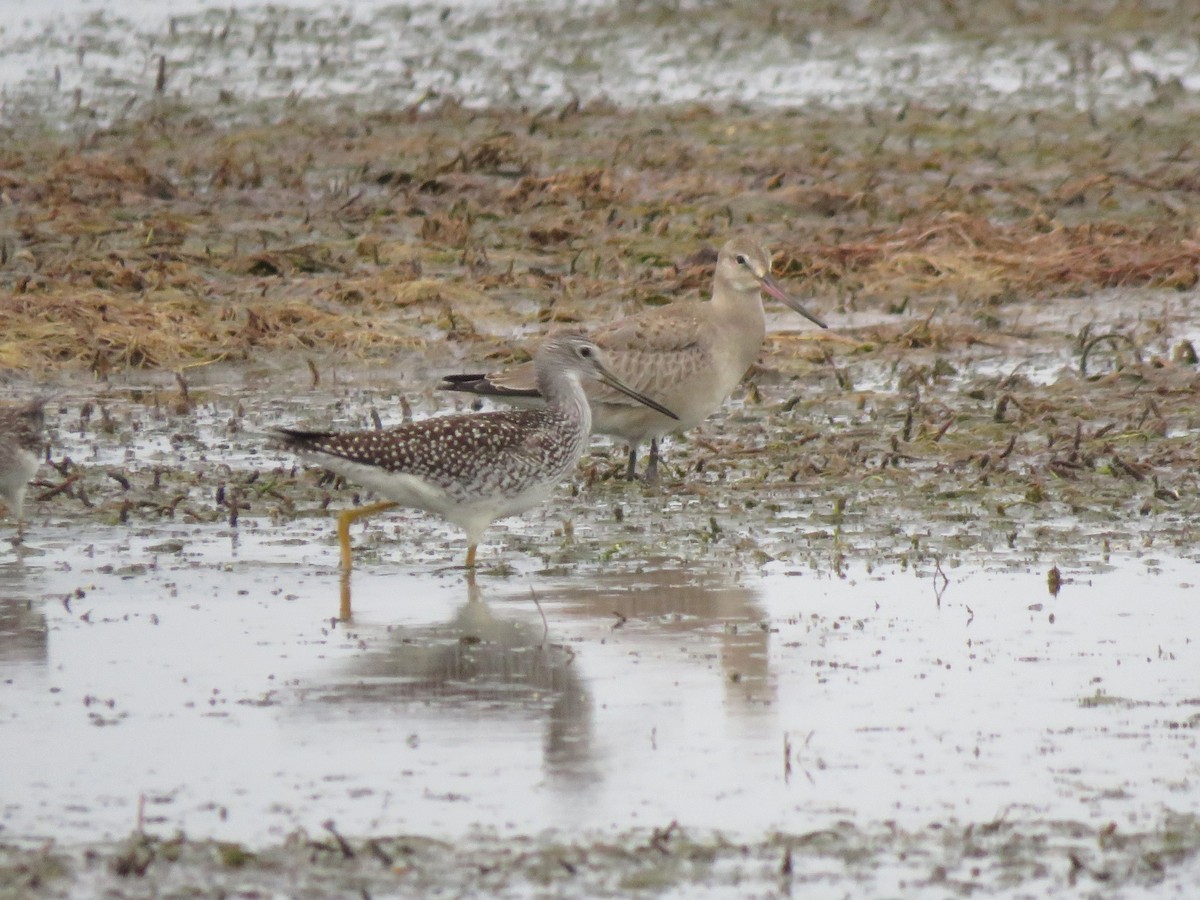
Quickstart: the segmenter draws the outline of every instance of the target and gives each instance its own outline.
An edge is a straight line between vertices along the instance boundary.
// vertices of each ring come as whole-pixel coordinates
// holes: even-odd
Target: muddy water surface
[[[935,29],[947,17],[941,4],[907,14],[884,7],[859,16],[819,5],[565,3],[558,0],[495,3],[462,0],[433,4],[400,4],[368,0],[329,5],[303,1],[284,4],[186,2],[170,9],[138,0],[64,0],[11,22],[0,36],[0,82],[8,94],[0,112],[16,115],[35,109],[81,124],[121,120],[138,98],[197,105],[222,120],[261,113],[263,101],[336,100],[366,112],[414,109],[450,96],[474,107],[517,104],[550,105],[606,99],[625,105],[743,102],[772,107],[825,103],[1008,104],[1080,108],[1137,106],[1200,87],[1200,56],[1186,31],[1125,36],[1109,27],[1091,28],[1087,16],[1045,16],[1036,27],[1005,28],[978,10],[960,10],[955,34]]]
[[[999,573],[965,567],[945,573],[851,569],[840,577],[774,562],[759,570],[677,558],[578,566],[568,577],[544,572],[526,559],[507,577],[484,577],[474,597],[460,573],[403,561],[402,545],[354,573],[354,619],[337,623],[336,551],[327,522],[298,527],[178,525],[143,534],[90,527],[39,528],[31,554],[0,569],[6,636],[3,669],[7,779],[27,788],[4,799],[4,833],[26,841],[118,838],[137,826],[262,844],[331,820],[348,833],[415,831],[448,838],[483,828],[506,832],[623,828],[678,820],[750,838],[766,829],[816,829],[847,819],[919,826],[931,821],[1012,818],[1099,820],[1146,827],[1170,810],[1189,808],[1200,767],[1196,738],[1198,651],[1189,631],[1198,571],[1192,560],[1131,557],[1063,573],[1069,583],[1051,597],[1044,570],[1017,565]]]

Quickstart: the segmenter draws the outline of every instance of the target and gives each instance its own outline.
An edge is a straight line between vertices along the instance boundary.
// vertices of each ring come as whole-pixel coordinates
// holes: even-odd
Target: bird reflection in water
[[[641,635],[656,633],[679,636],[717,634],[726,699],[736,707],[750,709],[773,703],[777,686],[770,669],[768,617],[759,602],[756,590],[739,582],[737,572],[699,570],[693,567],[681,568],[676,562],[651,560],[640,571],[611,571],[557,585],[546,593],[547,600],[553,601],[561,613],[612,620],[615,615],[617,629],[638,628]]]
[[[30,664],[45,665],[48,655],[48,627],[45,614],[40,609],[42,603],[31,601],[27,596],[0,596],[0,667],[12,664]]]
[[[569,648],[550,641],[544,624],[501,618],[481,598],[479,588],[470,576],[466,582],[468,598],[447,622],[418,628],[396,628],[388,633],[386,646],[355,659],[342,681],[307,697],[340,705],[419,705],[426,714],[432,707],[479,717],[512,715],[526,717],[533,711],[545,718],[544,762],[548,775],[586,783],[597,777],[592,758],[592,704]],[[348,587],[343,582],[343,597],[348,604]]]
[[[49,653],[49,628],[42,600],[44,584],[36,569],[27,568],[19,556],[13,562],[0,565],[0,666],[46,665]],[[67,597],[63,601],[69,611],[72,597]]]

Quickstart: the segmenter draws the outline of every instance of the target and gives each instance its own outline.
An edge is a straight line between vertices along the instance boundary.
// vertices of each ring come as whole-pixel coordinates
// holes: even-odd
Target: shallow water
[[[26,550],[0,552],[0,691],[7,791],[0,806],[0,841],[87,843],[145,830],[268,844],[332,820],[343,834],[518,835],[660,827],[673,820],[743,838],[837,825],[923,827],[933,822],[1078,821],[1152,831],[1170,812],[1196,809],[1199,650],[1191,636],[1198,569],[1190,540],[1155,539],[1172,525],[1168,516],[1104,518],[1015,505],[1003,520],[972,523],[973,498],[923,511],[873,509],[902,495],[866,489],[838,514],[822,485],[766,484],[748,493],[699,473],[663,490],[601,481],[488,531],[477,600],[456,568],[465,549],[458,531],[415,511],[385,514],[354,530],[353,619],[339,623],[338,555],[332,525],[308,479],[270,486],[293,461],[262,444],[267,427],[300,421],[363,427],[377,405],[391,423],[404,390],[420,417],[455,399],[418,389],[432,378],[417,360],[408,372],[323,367],[327,380],[313,390],[306,367],[277,360],[267,369],[213,366],[190,373],[191,408],[180,412],[175,381],[165,375],[132,377],[95,389],[65,384],[51,405],[55,454],[84,464],[92,508],[31,500]],[[267,492],[232,526],[213,498],[221,485],[244,493],[275,490],[296,503],[294,514],[275,515]],[[737,403],[702,428],[709,437],[748,427]],[[755,413],[758,429],[789,429],[790,418],[771,404]],[[993,364],[992,352],[960,363],[962,380]],[[829,415],[857,404],[849,391],[825,398]],[[1057,597],[1048,592],[1047,573],[1056,561],[1064,582]],[[1064,361],[1035,356],[1049,377]],[[349,503],[348,492],[333,492],[331,513]],[[123,501],[135,503],[128,523],[116,521]],[[95,407],[86,424],[78,415],[85,396]],[[151,500],[173,513],[141,512]],[[129,489],[102,474],[121,470]]]
[[[118,121],[139,103],[182,102],[217,119],[277,116],[297,101],[336,99],[362,112],[399,112],[451,97],[470,106],[508,105],[555,106],[604,98],[625,106],[689,103],[749,103],[767,107],[889,105],[1055,107],[1086,109],[1139,106],[1167,96],[1174,102],[1200,89],[1200,52],[1188,34],[1094,33],[1070,21],[1039,30],[990,27],[957,33],[922,27],[920,15],[902,29],[825,26],[812,12],[771,10],[748,4],[654,4],[526,2],[482,4],[472,0],[406,6],[375,0],[339,4],[234,2],[173,4],[170,13],[144,0],[63,0],[8,22],[0,35],[0,121],[31,115],[80,126]],[[166,83],[156,93],[161,57]]]
[[[772,564],[762,571],[667,561],[584,567],[568,576],[534,572],[481,580],[481,600],[472,600],[461,574],[393,560],[360,564],[353,581],[354,619],[337,624],[336,552],[326,528],[313,546],[312,532],[210,525],[117,538],[98,527],[38,534],[36,555],[0,568],[4,638],[0,667],[7,782],[25,787],[4,797],[0,837],[24,841],[116,839],[135,828],[264,843],[332,820],[344,833],[411,832],[450,837],[493,828],[499,834],[659,825],[674,819],[738,836],[857,823],[1066,819],[1151,828],[1167,811],[1195,808],[1198,649],[1189,632],[1198,567],[1190,560],[1130,558],[1071,572],[1059,597],[1048,595],[1045,571],[951,570],[944,591],[929,572],[851,570],[844,578]]]
[[[298,829],[317,834],[329,820],[344,834],[500,835],[609,833],[676,822],[741,839],[838,826],[922,828],[932,823],[1077,821],[1144,832],[1197,805],[1200,650],[1191,636],[1198,569],[1188,523],[1166,509],[1151,517],[1102,507],[1015,503],[998,519],[950,476],[945,499],[928,504],[895,481],[853,490],[837,477],[765,482],[698,469],[658,490],[583,476],[603,463],[603,441],[551,503],[488,531],[477,600],[456,568],[465,550],[458,531],[418,512],[388,513],[354,530],[353,619],[339,623],[338,558],[331,515],[350,501],[350,492],[315,487],[312,477],[283,481],[294,461],[263,445],[267,428],[293,422],[364,428],[374,407],[392,424],[404,395],[420,417],[459,401],[429,391],[431,360],[406,359],[404,372],[323,364],[319,388],[302,362],[277,358],[250,366],[214,365],[189,372],[189,404],[168,374],[124,376],[102,385],[63,384],[50,405],[54,458],[80,462],[92,506],[30,500],[27,548],[0,552],[0,704],[7,785],[0,806],[0,842],[80,844],[120,838],[136,830],[277,845]],[[763,380],[764,400],[753,410],[734,400],[691,438],[776,441],[796,426],[782,401],[799,387]],[[1058,391],[1075,382],[1062,347],[1049,340],[1017,356],[983,344],[959,356],[949,392],[1017,359]],[[831,391],[819,403],[837,430],[878,436],[879,420],[863,408],[888,401],[899,375],[855,367],[859,390]],[[1125,317],[1189,302],[1178,296],[1149,292],[1092,307]],[[1071,332],[1089,297],[1039,310]],[[234,527],[215,496],[224,487],[253,501]],[[1047,573],[1057,563],[1064,582],[1057,597],[1048,592]],[[940,469],[934,458],[907,463],[911,476]],[[59,479],[47,465],[31,498]],[[668,445],[668,460],[686,456],[687,442]]]

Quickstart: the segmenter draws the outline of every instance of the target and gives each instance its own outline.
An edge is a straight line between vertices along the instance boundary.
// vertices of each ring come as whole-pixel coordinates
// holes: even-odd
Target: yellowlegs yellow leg
[[[517,514],[541,503],[576,464],[585,447],[591,424],[591,413],[583,385],[585,379],[598,381],[671,419],[673,411],[631,388],[609,370],[605,353],[592,341],[579,333],[560,333],[545,341],[534,358],[538,390],[547,402],[539,408],[437,417],[388,429],[336,433],[279,429],[273,439],[281,447],[381,494],[387,500],[341,514],[338,531],[344,573],[351,569],[349,526],[356,519],[397,505],[433,512],[465,530],[468,542],[467,567],[474,567],[478,543],[485,528],[497,519]]]
[[[352,565],[352,556],[350,540],[350,527],[354,521],[399,506],[397,501],[380,501],[366,506],[354,507],[343,511],[338,518],[337,532],[339,541],[341,565],[343,571],[349,572]]]
[[[636,404],[602,384],[590,384],[585,388],[591,406],[593,431],[621,438],[630,445],[627,478],[634,478],[638,444],[650,439],[651,449],[647,478],[653,480],[657,473],[659,436],[693,428],[720,406],[757,358],[766,333],[761,291],[771,295],[822,328],[827,326],[795,301],[771,274],[771,256],[757,241],[737,237],[726,243],[718,255],[711,303],[680,303],[654,308],[612,323],[588,334],[604,352],[613,373],[635,391],[657,400],[677,413],[677,418],[667,417],[643,404]],[[526,364],[495,373],[448,376],[441,385],[444,389],[469,392],[522,407],[541,402],[535,365]]]
[[[0,408],[0,494],[9,512],[17,521],[17,541],[22,540],[24,531],[23,505],[28,483],[37,470],[44,445],[44,399],[37,399],[23,406]]]

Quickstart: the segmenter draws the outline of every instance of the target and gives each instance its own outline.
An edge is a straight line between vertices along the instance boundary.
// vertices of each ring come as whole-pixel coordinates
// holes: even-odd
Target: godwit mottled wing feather
[[[701,339],[702,322],[690,304],[673,304],[668,306],[654,307],[616,321],[600,328],[589,334],[596,343],[610,355],[632,350],[660,353],[682,352],[694,347]]]
[[[669,402],[712,365],[711,342],[705,339],[703,323],[689,303],[650,309],[618,321],[598,330],[592,336],[598,346],[606,352],[612,372],[635,389],[657,399],[673,409]],[[633,407],[638,406],[627,397],[602,385],[588,385],[588,394],[592,401],[615,407]],[[639,414],[650,415],[643,407]]]
[[[712,365],[711,347],[702,334],[703,324],[692,309],[679,305],[649,309],[593,331],[589,335],[604,352],[608,367],[617,377],[636,390],[661,400],[669,393],[674,393]],[[512,402],[539,397],[533,363],[525,363],[493,373],[445,376],[442,388]],[[615,407],[628,407],[644,415],[655,415],[629,396],[597,382],[589,382],[584,388],[591,401]]]

